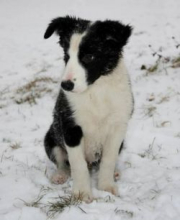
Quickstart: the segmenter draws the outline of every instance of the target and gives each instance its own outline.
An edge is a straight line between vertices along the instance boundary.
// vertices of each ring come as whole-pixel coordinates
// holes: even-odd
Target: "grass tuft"
[[[153,117],[156,112],[156,108],[157,109],[155,106],[151,105],[144,105],[143,108],[143,113],[145,117]]]
[[[52,83],[56,83],[58,82],[49,77],[40,77],[42,78],[37,78],[30,82],[25,85],[17,90],[17,93],[21,93],[28,92],[37,87],[38,87],[38,84],[41,83],[46,83],[50,82]]]
[[[177,57],[173,59],[172,62],[172,66],[170,67],[175,68],[179,68],[180,66],[180,57]]]
[[[129,211],[116,208],[114,211],[117,215],[120,215],[127,219],[128,218],[132,218],[134,214],[132,211]]]
[[[170,98],[168,95],[166,96],[161,97],[161,98],[158,103],[159,104],[166,102],[167,102],[171,99]]]
[[[64,211],[65,208],[73,206],[79,206],[82,202],[82,194],[80,194],[76,197],[72,195],[62,196],[60,196],[56,197],[54,202],[48,202],[50,203],[46,206],[48,206],[48,210],[47,214],[49,218],[53,218],[58,214]]]
[[[155,73],[153,72],[157,71],[159,63],[157,61],[156,63],[147,69],[147,73],[145,74],[149,75],[151,73]]]
[[[147,158],[151,160],[154,160],[165,159],[165,157],[159,157],[157,153],[155,155],[155,149],[152,148],[156,148],[158,147],[160,151],[161,149],[161,145],[157,145],[157,143],[155,147],[154,145],[155,141],[156,138],[155,137],[150,145],[149,143],[148,149],[146,149],[143,153],[139,154],[138,155],[143,158]]]
[[[22,199],[18,199],[21,200],[24,204],[25,206],[30,207],[36,207],[36,208],[40,206],[42,203],[40,202],[44,196],[45,195],[40,195],[34,200],[35,201],[27,202]]]
[[[41,78],[37,78],[30,82],[20,88],[17,89],[16,94],[20,97],[15,97],[15,101],[17,104],[21,104],[28,103],[32,105],[37,103],[37,99],[41,98],[44,94],[51,93],[52,91],[52,89],[48,87],[50,83],[52,85],[53,83],[56,84],[58,83],[58,81],[53,79],[49,77],[39,77]]]

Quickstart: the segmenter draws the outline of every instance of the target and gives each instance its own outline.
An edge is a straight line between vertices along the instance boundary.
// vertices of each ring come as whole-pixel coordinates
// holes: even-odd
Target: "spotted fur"
[[[83,199],[87,202],[92,201],[92,193],[90,184],[88,166],[100,161],[98,188],[112,193],[118,196],[118,190],[114,180],[115,164],[117,160],[119,150],[123,143],[125,136],[129,119],[130,119],[133,107],[133,99],[127,71],[123,61],[123,48],[126,44],[131,33],[132,29],[129,25],[125,25],[117,21],[109,21],[111,20],[91,22],[87,20],[67,16],[54,19],[49,25],[44,36],[47,40],[55,31],[60,39],[60,45],[64,50],[65,69],[62,78],[61,87],[54,110],[54,117],[53,122],[45,137],[44,143],[48,157],[57,165],[58,171],[52,178],[56,184],[64,182],[65,170],[70,163],[71,174],[74,182],[73,187],[73,194],[83,193]]]

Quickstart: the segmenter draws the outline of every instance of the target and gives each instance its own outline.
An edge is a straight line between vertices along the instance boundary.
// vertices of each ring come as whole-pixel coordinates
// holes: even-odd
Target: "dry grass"
[[[148,76],[154,74],[159,70],[160,64],[166,60],[162,55],[158,53],[153,51],[152,55],[153,57],[157,57],[156,61],[155,62],[155,63],[148,67],[146,65],[142,65],[141,68],[141,70],[146,70],[145,75],[146,76]],[[152,51],[151,45],[149,46],[151,49]]]
[[[169,121],[165,121],[161,122],[155,125],[157,128],[167,127],[171,125],[171,122]]]
[[[134,213],[131,211],[124,210],[116,208],[114,211],[116,214],[117,215],[119,215],[125,219],[127,219],[128,217],[128,219],[133,217]]]
[[[48,69],[52,66],[46,63],[44,63],[41,69],[37,72],[35,73],[38,74],[43,73],[48,71]]]
[[[58,81],[53,79],[49,77],[40,77],[42,78],[37,78],[23,86],[22,87],[17,89],[16,93],[17,95],[14,99],[17,104],[20,104],[29,103],[30,105],[35,104],[37,103],[37,99],[41,98],[44,95],[52,92],[52,89],[48,86],[50,85],[59,83],[58,82]]]
[[[37,197],[38,198],[36,198],[33,200],[29,202],[26,201],[22,199],[19,198],[17,199],[23,202],[25,206],[32,207],[41,208],[45,205],[40,201],[43,199],[47,192],[52,190],[52,188],[43,186],[44,187],[41,187],[40,191]]]
[[[158,148],[159,150],[163,147],[161,145],[157,145],[157,143],[155,146],[155,139],[157,138],[154,138],[151,144],[150,143],[148,147],[143,153],[139,154],[138,155],[143,158],[147,158],[151,160],[154,160],[165,159],[165,157],[161,157],[156,153],[155,152],[155,148]]]
[[[180,57],[176,57],[172,59],[171,59],[167,57],[162,57],[164,56],[157,54],[159,53],[154,53],[153,56],[157,56],[157,61],[156,59],[155,63],[148,67],[144,64],[141,66],[141,70],[145,70],[145,76],[147,76],[158,73],[159,72],[162,70],[167,74],[167,70],[169,67],[176,68],[180,68]]]
[[[66,208],[70,208],[74,206],[76,207],[84,213],[87,214],[89,214],[79,206],[82,204],[82,200],[83,194],[79,194],[78,196],[74,196],[69,194],[63,195],[65,196],[60,196],[52,198],[49,199],[51,200],[45,203],[41,201],[44,197],[46,199],[43,201],[47,201],[46,195],[47,196],[49,191],[53,191],[53,188],[46,186],[42,186],[44,187],[41,187],[40,191],[37,197],[32,201],[28,202],[18,198],[18,200],[22,201],[23,202],[25,206],[32,207],[40,208],[41,210],[47,214],[48,219],[55,218],[57,215],[62,213]],[[96,202],[114,203],[115,201],[112,196],[107,196],[103,198],[95,198]],[[126,215],[130,215],[131,214],[127,211],[120,210],[122,211],[122,213],[126,213]],[[116,210],[116,214],[120,214],[120,211]]]
[[[24,93],[28,92],[33,89],[38,87],[38,84],[43,82],[44,83],[50,83],[48,82],[52,83],[56,83],[58,82],[49,77],[40,77],[42,78],[37,78],[32,81],[28,83],[24,86],[18,89],[17,92],[18,93]]]
[[[154,73],[156,71],[157,71],[159,63],[160,62],[156,62],[156,63],[148,68],[146,74],[148,75]]]
[[[172,66],[170,67],[175,68],[179,68],[180,66],[180,57],[177,57],[173,59],[172,62]]]
[[[174,58],[168,57],[163,55],[163,50],[161,46],[157,51],[153,50],[153,49],[151,45],[149,45],[150,51],[151,49],[152,56],[156,58],[155,63],[150,66],[143,64],[140,69],[143,70],[145,70],[145,76],[148,76],[162,71],[163,70],[166,74],[166,75],[168,74],[167,70],[169,67],[176,68],[180,68],[180,56]],[[177,41],[176,43],[176,48],[178,48],[180,44],[177,44]],[[174,38],[173,38],[174,40],[176,39]]]
[[[153,117],[156,112],[156,108],[157,109],[155,106],[151,105],[144,105],[143,108],[143,113],[145,117]]]
[[[98,197],[93,199],[97,201],[95,202],[102,203],[100,202],[105,203],[114,203],[115,201],[115,199],[111,196],[107,195],[109,196],[103,197]]]
[[[43,204],[40,202],[44,196],[45,195],[40,195],[42,196],[38,196],[34,201],[28,202],[25,201],[21,199],[18,199],[23,202],[25,206],[30,207],[37,207],[35,208],[39,207],[41,207],[39,206]]]
[[[56,197],[54,202],[49,202],[48,206],[47,204],[48,209],[47,214],[49,218],[53,218],[58,214],[64,211],[65,208],[73,206],[78,206],[79,208],[79,206],[82,202],[82,196],[80,193],[79,196],[75,197],[71,195],[64,196],[60,196]]]
[[[170,98],[169,96],[165,96],[161,97],[161,98],[158,103],[159,104],[166,102],[167,102],[171,99]]]
[[[147,157],[148,158],[154,160],[152,159],[156,159],[156,158],[153,153],[153,149],[155,140],[155,137],[152,142],[148,147],[148,149],[144,151],[144,153],[138,155],[141,156],[143,158]]]
[[[19,105],[22,104],[27,103],[31,105],[36,104],[37,104],[37,100],[41,98],[46,94],[51,94],[57,86],[58,82],[59,82],[58,79],[54,79],[50,77],[38,77],[27,83],[23,86],[19,88],[12,92],[9,88],[5,88],[4,90],[0,91],[0,101],[1,101],[0,105],[0,109],[4,108],[6,107],[9,100],[11,100],[17,104]],[[55,86],[53,85],[56,84]]]
[[[141,68],[141,70],[146,70],[145,76],[148,76],[154,73],[158,70],[158,67],[159,63],[155,63],[155,64],[149,67],[146,67],[146,65],[142,65]]]

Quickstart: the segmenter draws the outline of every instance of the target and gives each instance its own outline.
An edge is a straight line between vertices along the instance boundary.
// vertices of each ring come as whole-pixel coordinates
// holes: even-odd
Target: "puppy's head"
[[[91,23],[90,21],[71,17],[68,16],[64,17],[60,17],[53,20],[49,25],[44,35],[44,38],[47,39],[55,32],[59,35],[60,39],[59,43],[63,47],[64,51],[64,60],[66,65],[63,76],[61,85],[63,89],[68,91],[80,93],[86,90],[88,86],[94,83],[100,76],[110,74],[117,64],[122,54],[123,48],[126,44],[128,39],[131,34],[132,28],[128,25],[124,25],[117,21],[112,21],[108,20],[104,21],[98,21]]]

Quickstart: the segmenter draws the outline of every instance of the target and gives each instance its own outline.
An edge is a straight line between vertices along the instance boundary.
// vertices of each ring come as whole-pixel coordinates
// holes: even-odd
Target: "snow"
[[[71,190],[73,179],[69,179],[67,183],[57,186],[50,183],[48,178],[55,169],[53,165],[46,157],[43,146],[43,138],[52,120],[52,111],[59,87],[60,80],[63,69],[62,51],[56,43],[59,39],[55,36],[47,40],[43,40],[43,35],[49,21],[56,16],[73,15],[94,20],[99,19],[115,19],[131,24],[134,28],[133,34],[125,51],[126,61],[130,74],[135,101],[135,112],[129,124],[125,148],[119,158],[118,165],[121,171],[121,179],[117,182],[119,189],[120,197],[116,197],[96,189],[97,173],[92,176],[93,193],[96,198],[91,204],[82,204],[65,209],[62,213],[56,215],[55,219],[65,219],[110,220],[140,219],[147,220],[179,220],[180,210],[180,67],[173,68],[174,60],[180,57],[180,41],[179,37],[180,27],[179,0],[166,1],[162,0],[157,1],[145,0],[117,0],[111,1],[93,0],[89,1],[77,0],[63,0],[59,1],[37,0],[26,1],[20,0],[2,0],[0,4],[0,27],[1,31],[0,40],[0,122],[0,220],[12,220],[47,219],[47,208],[43,208],[58,195],[62,196],[67,195]],[[36,79],[41,79],[28,89],[18,90]],[[41,201],[41,205],[31,205],[40,196],[44,196]],[[157,60],[159,65],[154,72],[149,72],[148,68],[155,66]],[[146,70],[141,70],[142,65],[146,66]],[[40,89],[40,97],[35,97]],[[28,102],[26,97],[30,97]]]

